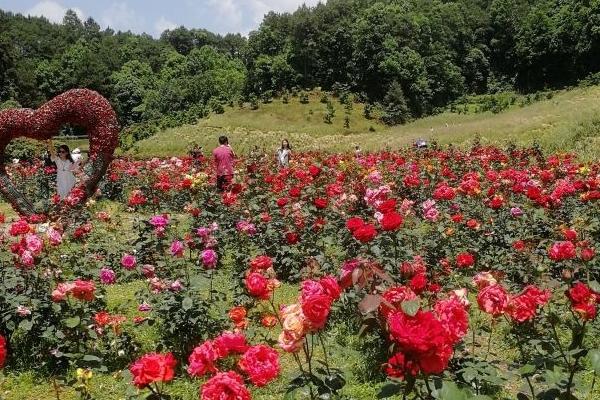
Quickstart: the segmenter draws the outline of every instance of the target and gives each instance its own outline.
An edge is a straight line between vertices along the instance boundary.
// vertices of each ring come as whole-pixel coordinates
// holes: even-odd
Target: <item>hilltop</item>
[[[261,104],[257,110],[251,110],[247,103],[243,109],[237,106],[225,108],[224,114],[213,114],[195,124],[165,130],[145,140],[139,142],[129,154],[141,157],[184,155],[192,142],[197,142],[207,150],[213,147],[219,134],[226,133],[235,147],[242,154],[256,144],[270,151],[276,147],[282,138],[288,138],[298,151],[316,150],[337,151],[348,151],[356,142],[366,150],[375,150],[388,146],[395,148],[411,144],[418,138],[436,139],[441,144],[467,145],[476,137],[480,137],[483,143],[504,145],[511,141],[523,145],[531,145],[536,141],[549,151],[575,151],[584,159],[597,159],[600,152],[600,85],[556,92],[552,98],[539,101],[522,107],[515,105],[504,111],[496,114],[491,112],[464,114],[446,112],[402,125],[389,127],[373,119],[366,119],[363,115],[364,105],[355,103],[349,116],[350,128],[344,128],[345,109],[343,105],[332,99],[336,112],[331,124],[325,123],[326,105],[320,102],[320,94],[312,93],[307,104],[301,104],[297,97],[292,97],[286,105],[279,98],[268,104]]]

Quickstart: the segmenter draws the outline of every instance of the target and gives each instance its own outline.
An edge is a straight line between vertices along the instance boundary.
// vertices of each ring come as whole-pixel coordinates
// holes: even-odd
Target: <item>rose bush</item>
[[[317,153],[297,154],[289,168],[279,169],[271,162],[238,161],[238,173],[228,192],[221,194],[214,189],[214,167],[209,164],[199,168],[188,158],[114,161],[96,199],[82,206],[82,212],[61,222],[2,217],[0,289],[0,359],[10,372],[38,368],[42,374],[67,374],[75,368],[113,372],[128,366],[138,394],[167,396],[170,381],[186,380],[197,387],[200,398],[246,398],[286,376],[291,378],[285,391],[300,398],[333,398],[347,394],[347,377],[377,386],[381,398],[398,394],[420,399],[485,398],[594,398],[598,393],[594,377],[600,371],[597,310],[600,300],[598,241],[600,234],[600,164],[582,164],[569,154],[542,156],[534,149],[509,149],[477,146],[470,150],[384,151],[362,155]],[[27,177],[41,172],[41,165],[15,165],[8,168],[15,181],[27,185]],[[130,289],[128,298],[117,305],[114,300]],[[152,336],[152,350],[142,339]]]

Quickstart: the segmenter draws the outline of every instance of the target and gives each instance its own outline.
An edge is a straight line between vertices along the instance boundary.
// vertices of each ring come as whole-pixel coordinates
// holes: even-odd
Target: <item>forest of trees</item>
[[[158,40],[150,36],[104,30],[91,18],[82,22],[73,11],[67,12],[62,24],[53,24],[42,18],[28,17],[0,11],[0,102],[34,108],[57,94],[74,87],[87,87],[98,91],[111,100],[123,125],[144,135],[150,125],[189,123],[211,111],[221,112],[224,104],[235,104],[257,98],[276,96],[288,91],[316,88],[352,91],[360,100],[378,105],[388,117],[386,122],[397,123],[433,113],[464,95],[513,90],[528,92],[571,85],[600,70],[600,0],[330,0],[315,7],[301,7],[293,13],[268,13],[259,28],[246,38],[238,34],[218,35],[202,29],[179,28],[164,32]]]

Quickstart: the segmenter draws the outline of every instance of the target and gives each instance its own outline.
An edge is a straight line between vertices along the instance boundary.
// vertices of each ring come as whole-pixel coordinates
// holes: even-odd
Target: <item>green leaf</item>
[[[595,292],[600,293],[600,283],[599,283],[595,280],[593,280],[588,282],[588,286]]]
[[[417,300],[409,300],[407,301],[403,301],[401,304],[402,311],[406,314],[410,316],[415,316],[417,313],[420,307],[419,301]]]
[[[80,323],[80,318],[77,316],[76,316],[64,320],[65,325],[69,328],[73,328],[77,327]]]
[[[193,304],[193,302],[191,298],[187,297],[185,297],[182,302],[182,308],[185,312],[186,311],[192,308]]]
[[[600,350],[596,349],[593,349],[588,352],[588,358],[593,369],[596,373],[600,373]]]
[[[388,383],[382,387],[380,391],[377,395],[377,398],[380,399],[388,398],[401,393],[402,389],[402,385],[395,383]]]
[[[27,332],[30,331],[33,325],[32,321],[27,319],[21,321],[18,326],[19,329]]]
[[[81,359],[84,361],[90,361],[99,362],[102,360],[98,357],[93,355],[83,355],[85,356]]]
[[[535,366],[530,364],[525,364],[527,365],[524,365],[518,370],[519,372],[522,376],[528,375],[534,372],[535,372],[536,368]]]

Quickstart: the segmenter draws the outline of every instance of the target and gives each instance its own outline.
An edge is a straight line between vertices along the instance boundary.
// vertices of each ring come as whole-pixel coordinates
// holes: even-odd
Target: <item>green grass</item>
[[[467,145],[477,136],[481,137],[483,143],[504,145],[511,141],[524,145],[530,145],[537,140],[547,151],[575,151],[585,160],[596,160],[600,151],[600,86],[558,91],[552,99],[547,99],[522,107],[515,105],[501,113],[458,114],[448,112],[425,118],[400,126],[388,127],[374,119],[368,120],[363,117],[363,106],[355,103],[350,118],[350,130],[343,127],[345,111],[342,105],[334,99],[336,114],[331,125],[323,121],[326,105],[319,102],[318,94],[312,94],[309,104],[300,104],[298,98],[291,98],[289,104],[284,104],[278,98],[269,104],[260,104],[259,110],[252,110],[246,105],[243,109],[227,107],[224,114],[214,115],[201,120],[197,124],[168,129],[138,143],[129,154],[141,157],[183,155],[194,141],[205,147],[205,153],[213,148],[220,134],[225,133],[230,137],[231,145],[243,155],[255,145],[265,148],[269,152],[273,152],[283,138],[288,138],[295,150],[302,151],[312,150],[349,151],[356,142],[366,150],[377,150],[387,147],[396,148],[412,144],[415,139],[422,137],[436,140],[442,144]]]

